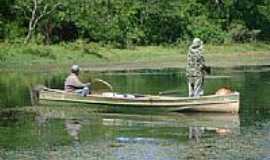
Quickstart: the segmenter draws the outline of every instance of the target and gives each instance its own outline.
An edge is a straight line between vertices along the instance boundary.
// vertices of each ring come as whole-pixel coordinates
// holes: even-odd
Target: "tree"
[[[196,36],[201,37],[204,41],[216,43],[221,43],[233,39],[236,41],[250,39],[251,41],[255,40],[257,35],[262,40],[270,39],[270,1],[268,0],[180,0],[86,0],[0,0],[0,38],[16,39],[17,38],[25,38],[24,42],[27,43],[36,32],[40,33],[45,39],[47,44],[52,43],[58,43],[62,41],[72,41],[78,38],[82,39],[87,42],[95,42],[110,43],[116,46],[125,47],[131,45],[149,45],[167,43],[173,43],[179,40],[189,40]]]
[[[17,8],[22,10],[26,19],[28,19],[28,30],[27,35],[25,38],[24,43],[28,43],[35,31],[39,22],[49,16],[61,6],[61,3],[51,4],[47,2],[49,1],[44,2],[44,0],[33,0],[31,1],[26,1],[22,2],[16,6]],[[30,12],[30,17],[29,15]]]

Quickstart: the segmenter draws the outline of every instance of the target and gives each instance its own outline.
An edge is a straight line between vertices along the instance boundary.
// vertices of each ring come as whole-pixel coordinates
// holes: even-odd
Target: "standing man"
[[[64,87],[66,92],[74,92],[82,96],[87,96],[90,92],[89,88],[90,84],[91,83],[83,83],[80,81],[78,75],[79,77],[80,67],[77,65],[73,65],[71,68],[71,72],[69,76],[67,77],[65,81],[65,85]]]
[[[202,54],[203,50],[203,42],[198,38],[194,38],[194,39],[190,47],[189,46],[189,51],[187,57],[186,78],[187,76],[189,91],[189,96],[192,97],[202,96],[204,93],[203,88],[205,72],[210,72],[210,68],[206,67],[205,64],[205,60]]]

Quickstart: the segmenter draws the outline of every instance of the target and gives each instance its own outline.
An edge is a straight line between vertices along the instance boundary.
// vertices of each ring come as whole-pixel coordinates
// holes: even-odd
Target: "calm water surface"
[[[105,107],[96,105],[94,110],[84,105],[74,104],[45,104],[35,107],[31,107],[29,89],[36,84],[44,84],[52,88],[63,88],[63,82],[68,73],[62,72],[52,73],[0,72],[0,159],[43,159],[67,159],[134,160],[149,160],[204,159],[270,159],[270,67],[264,66],[262,67],[244,67],[232,69],[213,69],[212,75],[206,78],[206,94],[214,93],[219,87],[228,86],[241,93],[241,106],[239,115],[225,114],[177,113],[158,113],[154,111],[118,110],[110,110]],[[187,88],[185,78],[182,70],[170,69],[158,71],[150,70],[131,72],[97,73],[84,72],[81,76],[84,82],[94,78],[101,78],[111,83],[115,91],[125,93],[149,94],[170,93],[176,96],[187,96]]]

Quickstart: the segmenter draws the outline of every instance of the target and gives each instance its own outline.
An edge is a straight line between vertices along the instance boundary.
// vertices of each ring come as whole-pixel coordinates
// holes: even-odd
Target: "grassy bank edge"
[[[72,43],[44,46],[45,45],[30,44],[26,45],[18,44],[0,43],[0,68],[15,70],[19,69],[30,70],[53,70],[66,68],[75,63],[81,65],[85,70],[98,71],[128,70],[145,69],[181,68],[184,68],[186,63],[186,55],[188,48],[188,44],[182,44],[170,46],[169,45],[163,46],[136,46],[126,49],[116,49],[109,46],[103,46],[94,43],[84,44]],[[207,64],[214,67],[230,67],[246,65],[270,65],[270,45],[263,43],[247,43],[243,44],[237,44],[217,45],[205,44],[204,52]]]

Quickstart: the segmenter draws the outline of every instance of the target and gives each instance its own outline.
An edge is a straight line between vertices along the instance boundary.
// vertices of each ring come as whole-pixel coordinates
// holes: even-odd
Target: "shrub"
[[[0,62],[2,62],[6,61],[7,55],[6,51],[5,53],[6,50],[4,49],[0,49]]]
[[[0,39],[4,39],[4,24],[1,20],[0,18]]]
[[[98,54],[98,51],[99,47],[97,43],[90,43],[88,44],[84,44],[82,47],[82,49],[83,53],[90,54]]]
[[[5,24],[4,30],[5,32],[5,38],[9,40],[8,41],[12,42],[13,43],[23,42],[21,38],[24,37],[25,33],[25,29],[21,27],[15,22],[11,23],[9,23]],[[17,40],[20,39],[19,41]]]
[[[261,31],[262,30],[257,30],[255,29],[251,30],[247,28],[245,24],[240,22],[235,22],[230,25],[230,31],[229,31],[232,41],[237,42],[247,42],[256,41],[256,39],[258,35]]]
[[[5,62],[10,55],[11,57],[10,50],[8,44],[4,43],[3,42],[0,46],[0,62]]]
[[[39,48],[34,48],[28,47],[22,50],[23,54],[29,54],[35,56],[48,58],[52,59],[56,59],[56,56],[55,56],[50,48],[41,48],[43,49]]]
[[[188,32],[194,37],[198,37],[202,39],[204,42],[208,42],[213,43],[220,44],[224,43],[228,35],[225,31],[222,30],[221,25],[217,24],[213,24],[214,22],[213,23],[209,22],[206,17],[202,16],[199,16],[194,19],[193,23],[190,23],[187,27]]]

